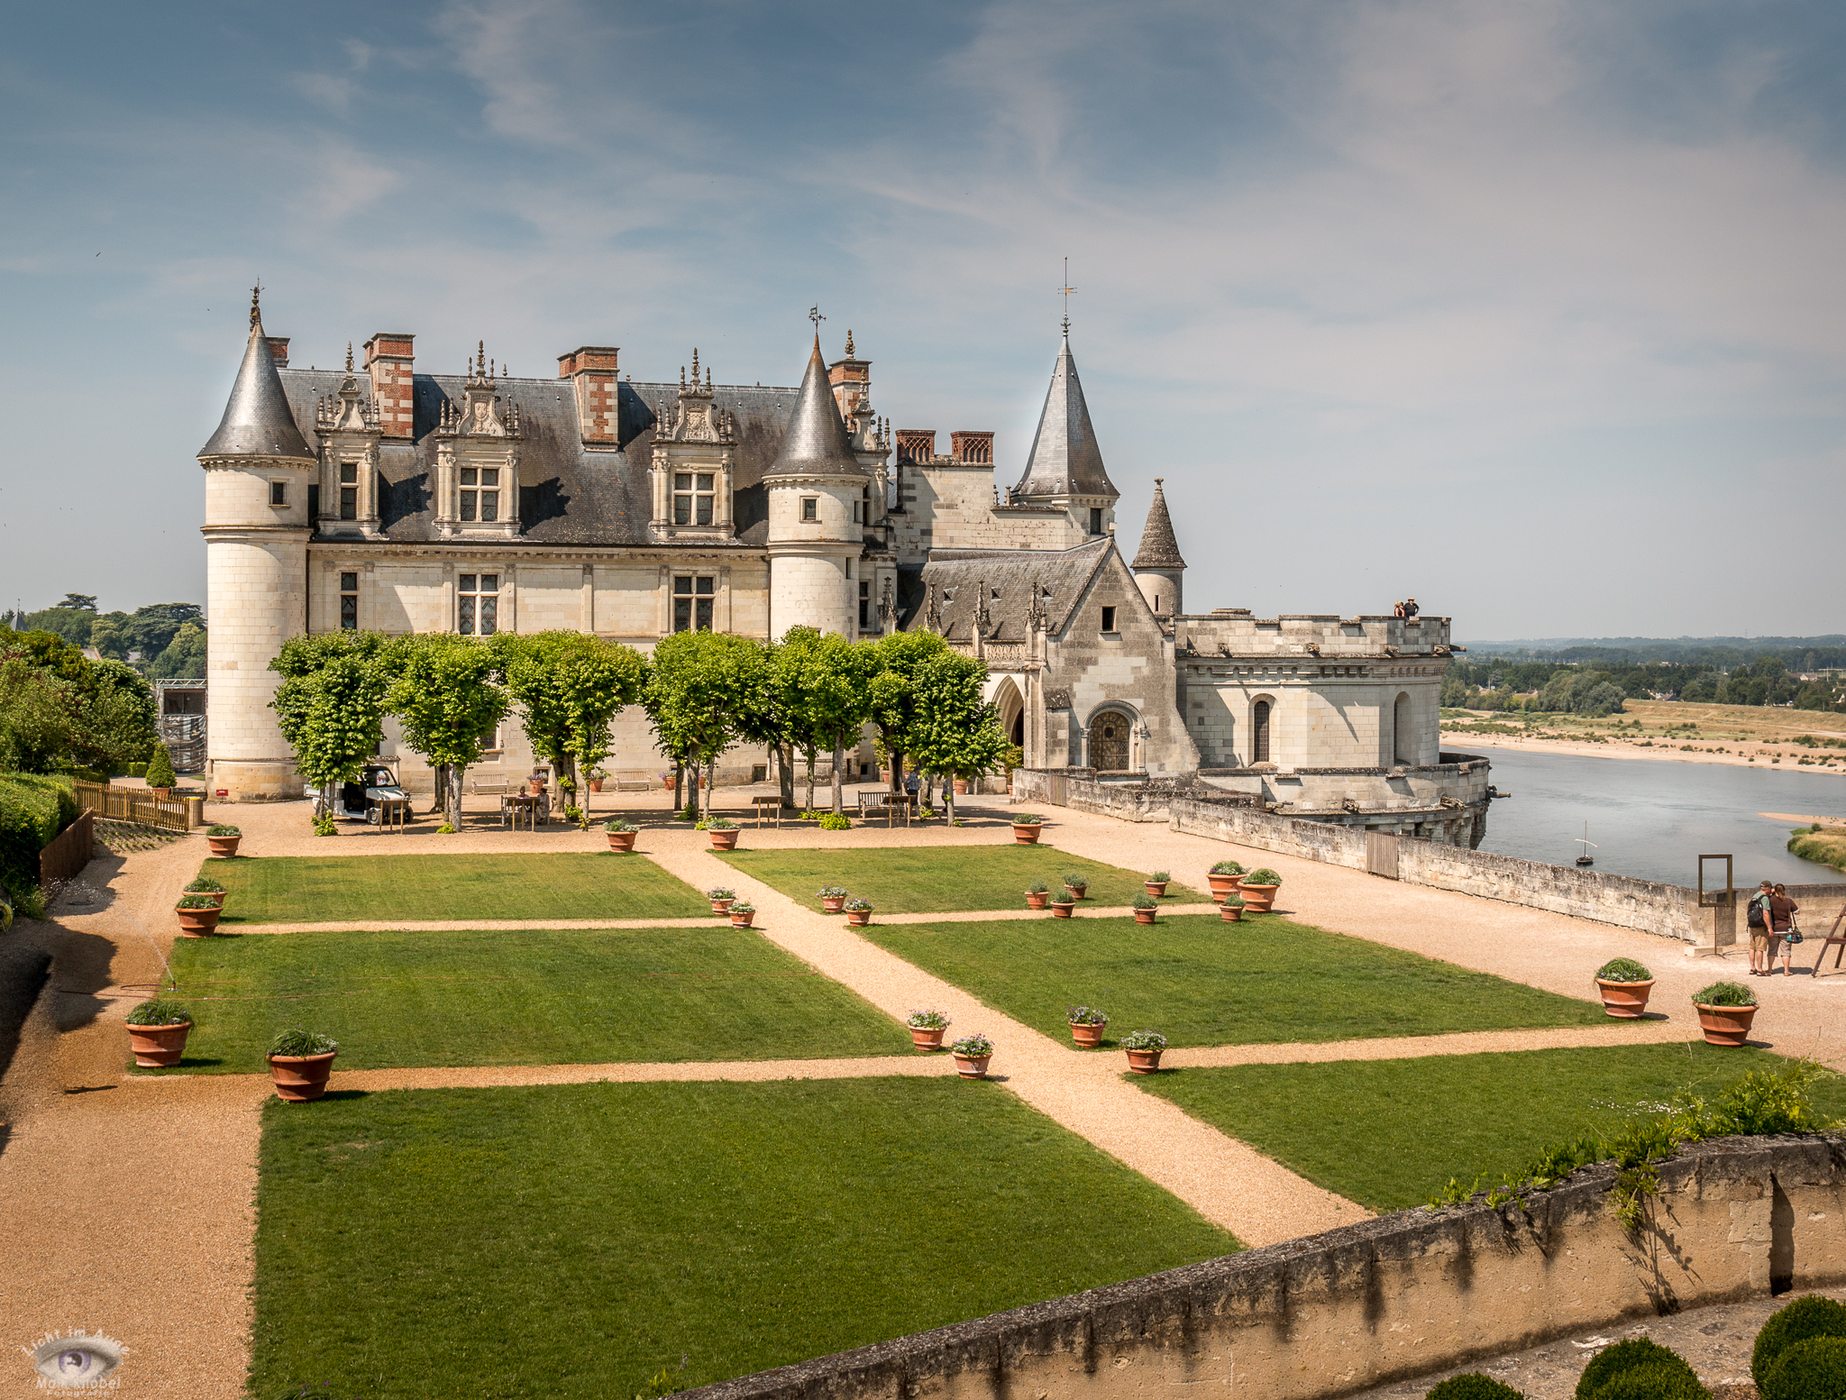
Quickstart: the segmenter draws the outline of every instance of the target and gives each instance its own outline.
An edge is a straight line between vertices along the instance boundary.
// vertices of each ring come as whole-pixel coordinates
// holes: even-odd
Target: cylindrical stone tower
[[[857,580],[851,576],[863,551],[863,530],[852,515],[868,480],[854,453],[833,394],[817,337],[793,412],[777,458],[763,478],[768,498],[769,612],[771,637],[779,638],[796,625],[852,637],[857,633]]]
[[[1138,587],[1155,615],[1163,620],[1183,612],[1183,578],[1186,565],[1179,551],[1163,490],[1163,478],[1156,478],[1154,492],[1136,556],[1131,566]]]
[[[239,800],[298,797],[303,787],[270,705],[279,678],[267,668],[285,640],[306,630],[307,600],[308,489],[315,476],[316,458],[291,413],[253,296],[249,338],[240,371],[219,427],[197,456],[205,472],[208,653],[207,787]]]

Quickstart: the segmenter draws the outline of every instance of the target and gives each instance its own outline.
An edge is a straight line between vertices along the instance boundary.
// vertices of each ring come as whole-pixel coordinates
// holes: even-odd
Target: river
[[[1765,878],[1788,882],[1846,881],[1846,873],[1790,855],[1785,848],[1792,824],[1763,818],[1761,812],[1846,815],[1846,777],[1737,765],[1594,757],[1481,747],[1476,751],[1491,760],[1495,787],[1514,796],[1491,804],[1482,850],[1567,866],[1575,861],[1586,820],[1597,870],[1688,886],[1697,884],[1699,853],[1730,853],[1735,857],[1734,882],[1745,887]],[[1464,736],[1456,736],[1455,749],[1469,751]],[[1722,869],[1713,869],[1709,878],[1722,881]]]

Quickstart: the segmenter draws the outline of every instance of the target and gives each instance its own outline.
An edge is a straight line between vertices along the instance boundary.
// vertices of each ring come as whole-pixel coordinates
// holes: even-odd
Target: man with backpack
[[[1774,957],[1769,917],[1773,891],[1772,881],[1763,880],[1758,891],[1751,897],[1747,909],[1747,925],[1750,941],[1750,975],[1766,975],[1772,971]]]

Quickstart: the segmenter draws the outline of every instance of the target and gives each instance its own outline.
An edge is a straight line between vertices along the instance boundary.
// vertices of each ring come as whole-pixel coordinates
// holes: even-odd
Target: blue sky
[[[874,403],[898,425],[996,429],[1003,482],[1019,474],[1055,352],[1062,256],[1071,257],[1073,342],[1131,550],[1154,476],[1164,475],[1189,573],[1188,605],[1353,614],[1413,593],[1466,637],[1841,631],[1846,618],[1846,7],[1839,4],[1405,0],[1273,4],[597,5],[586,0],[495,0],[436,5],[86,5],[16,9],[0,59],[0,381],[10,429],[0,474],[0,602],[40,606],[67,590],[101,593],[104,607],[204,596],[197,448],[215,425],[241,351],[249,283],[263,279],[268,329],[292,337],[294,363],[330,365],[374,330],[414,331],[420,368],[455,371],[478,338],[517,375],[552,374],[556,355],[585,342],[617,344],[636,379],[671,377],[697,344],[720,380],[794,383],[817,301],[831,352],[849,327],[874,366]]]

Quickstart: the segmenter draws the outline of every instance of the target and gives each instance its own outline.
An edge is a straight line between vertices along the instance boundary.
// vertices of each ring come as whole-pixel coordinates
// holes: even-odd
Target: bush
[[[856,913],[869,913],[874,909],[874,905],[868,900],[861,898],[847,898],[843,904],[844,911]]]
[[[1150,873],[1146,878],[1147,883],[1161,884],[1165,884],[1169,882],[1171,878],[1169,872],[1163,870]]]
[[[157,1027],[177,1025],[191,1021],[192,1017],[187,1008],[177,1001],[158,998],[141,1002],[130,1011],[125,1019],[127,1024],[133,1026],[153,1026]]]
[[[1696,1379],[1690,1367],[1676,1353],[1644,1336],[1618,1342],[1597,1353],[1586,1367],[1575,1390],[1576,1400],[1594,1400],[1612,1380],[1626,1373],[1643,1368],[1650,1372],[1671,1370],[1696,1384]],[[1669,1400],[1669,1392],[1662,1392],[1663,1400]]]
[[[711,831],[715,830],[720,831],[737,829],[737,823],[727,818],[721,817],[711,817],[696,824],[696,829]]]
[[[183,910],[191,910],[214,909],[218,908],[218,902],[204,894],[184,894],[177,902],[177,908]]]
[[[338,821],[330,812],[312,820],[312,828],[316,836],[324,837],[332,837],[338,834]],[[445,821],[441,829],[452,830]]]
[[[850,829],[852,824],[850,820],[845,814],[829,812],[820,816],[818,824],[819,829],[829,831],[841,831]]]
[[[169,754],[164,744],[157,744],[146,770],[146,783],[151,788],[171,788],[177,784],[177,776],[173,768]]]
[[[946,1029],[951,1023],[945,1013],[935,1009],[912,1011],[907,1018],[906,1024],[910,1027],[921,1029]]]
[[[1711,1400],[1710,1392],[1701,1384],[1685,1363],[1675,1356],[1671,1363],[1651,1362],[1623,1371],[1605,1383],[1595,1392],[1594,1400]]]
[[[1527,1400],[1523,1393],[1506,1384],[1480,1373],[1467,1373],[1443,1380],[1428,1392],[1426,1400]]]
[[[1244,875],[1245,869],[1240,862],[1233,860],[1223,860],[1214,864],[1209,873],[1221,875]]]
[[[208,876],[201,875],[184,886],[184,892],[195,894],[222,894],[226,892],[226,887],[220,882]]]
[[[1043,824],[1044,818],[1038,814],[1030,813],[1017,813],[1010,818],[1012,825],[1023,825],[1034,826]]]
[[[302,1057],[334,1053],[339,1049],[337,1041],[323,1033],[298,1029],[290,1029],[279,1033],[271,1042],[267,1053],[272,1056]]]
[[[1607,962],[1598,969],[1595,975],[1597,979],[1614,982],[1639,982],[1653,980],[1653,975],[1643,964],[1631,958],[1619,957]]]
[[[613,833],[624,833],[636,830],[633,824],[619,818],[611,817],[602,824],[605,831]]]
[[[216,824],[209,827],[206,833],[208,837],[228,838],[233,837],[242,837],[241,828],[234,825],[224,824]]]
[[[1264,867],[1250,872],[1245,875],[1243,883],[1250,886],[1278,886],[1282,882],[1280,874],[1272,869]]]
[[[746,900],[735,900],[730,905],[728,913],[736,915],[754,914],[755,910],[754,906]]]
[[[817,892],[817,897],[823,899],[845,899],[849,892],[844,886],[831,884],[822,886]]]
[[[1154,897],[1143,892],[1135,894],[1131,901],[1131,907],[1137,910],[1153,910],[1159,907],[1158,902]]]
[[[1768,1369],[1760,1388],[1762,1400],[1833,1400],[1846,1394],[1846,1338],[1830,1335],[1811,1337],[1788,1346]]]
[[[1150,1030],[1137,1030],[1121,1037],[1118,1043],[1125,1050],[1147,1051],[1152,1050],[1164,1050],[1168,1043],[1167,1038],[1159,1032]]]
[[[1033,881],[1028,885],[1026,893],[1035,895],[1048,893],[1048,886],[1042,881]]]
[[[1068,872],[1061,877],[1066,888],[1076,891],[1082,891],[1087,890],[1088,881],[1087,876],[1080,873]]]
[[[1751,1007],[1757,1005],[1756,995],[1748,986],[1731,981],[1721,981],[1708,985],[1693,996],[1693,1003],[1722,1007]]]
[[[1242,896],[1233,892],[1227,896],[1222,902],[1223,907],[1232,908],[1245,908],[1247,903]]]
[[[1789,1303],[1769,1318],[1760,1330],[1754,1345],[1751,1364],[1752,1375],[1760,1389],[1765,1386],[1769,1371],[1784,1352],[1799,1343],[1818,1337],[1846,1337],[1846,1304],[1820,1296],[1810,1296]]]
[[[0,891],[8,894],[13,902],[24,906],[37,885],[40,851],[75,819],[79,811],[68,778],[20,774],[0,775]]]
[[[989,1056],[994,1052],[993,1042],[981,1032],[957,1040],[950,1046],[952,1054],[974,1058]]]
[[[1077,1006],[1069,1009],[1067,1013],[1067,1021],[1073,1025],[1107,1025],[1109,1017],[1099,1009],[1086,1006]]]
[[[707,898],[714,901],[735,899],[735,892],[727,887],[713,887],[707,891]]]

